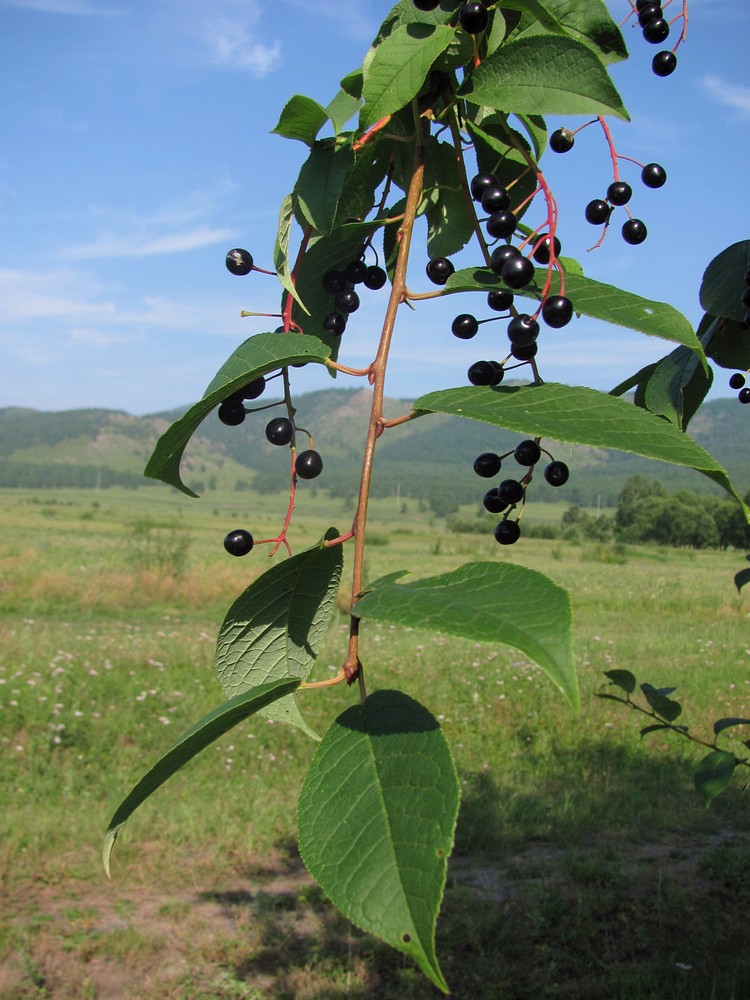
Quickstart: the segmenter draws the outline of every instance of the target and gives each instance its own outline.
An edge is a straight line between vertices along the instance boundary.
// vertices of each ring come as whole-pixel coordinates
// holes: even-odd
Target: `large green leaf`
[[[345,91],[342,88],[333,99],[326,107],[326,112],[330,118],[334,132],[338,134],[342,132],[344,127],[358,112],[361,106],[361,99],[353,97]]]
[[[362,95],[366,101],[360,115],[360,128],[367,129],[383,118],[408,104],[419,92],[435,59],[447,48],[454,35],[454,30],[446,26],[416,24],[412,23],[395,29],[374,51],[372,58],[366,66]]]
[[[561,26],[573,38],[595,51],[600,59],[606,64],[627,58],[627,50],[621,32],[611,17],[603,0],[543,0],[544,6],[556,19],[558,33]],[[547,33],[548,29],[540,21],[536,20],[520,29],[516,37],[529,37]]]
[[[704,274],[699,295],[701,305],[706,312],[718,316],[722,316],[737,322],[742,322],[746,310],[741,300],[746,287],[745,275],[750,268],[750,240],[743,240],[726,248],[711,261]]]
[[[315,337],[296,334],[262,333],[248,339],[230,356],[209,385],[202,399],[194,405],[160,437],[144,471],[147,477],[160,480],[193,497],[198,495],[183,483],[180,474],[180,461],[189,439],[206,416],[223,400],[259,377],[286,365],[310,362],[324,363],[331,353],[330,348]]]
[[[417,399],[413,405],[414,414],[441,412],[481,421],[524,434],[550,438],[558,441],[619,450],[670,463],[694,468],[716,482],[742,503],[723,467],[697,443],[667,421],[622,399],[588,388],[546,383],[538,385],[485,387],[462,387],[435,392]],[[747,517],[750,513],[742,504]]]
[[[578,707],[578,688],[571,647],[571,611],[568,593],[539,572],[507,563],[471,563],[445,574],[400,584],[394,574],[377,582],[356,602],[355,613],[360,617],[418,629],[427,629],[477,641],[505,644],[519,650],[543,669],[574,707]]]
[[[705,314],[699,325],[698,332],[705,347],[706,355],[722,367],[742,371],[750,370],[750,330],[744,324],[732,319]]]
[[[103,850],[103,859],[105,870],[109,876],[111,852],[121,827],[138,806],[185,764],[209,745],[240,722],[282,697],[290,695],[299,685],[299,679],[286,678],[250,690],[224,703],[206,715],[180,737],[177,741],[136,784],[115,811],[107,828]]]
[[[306,311],[305,306],[298,297],[294,283],[292,283],[289,254],[289,247],[292,223],[294,219],[296,201],[293,193],[284,198],[280,206],[278,226],[274,249],[274,265],[276,269],[277,276],[283,287],[299,304]]]
[[[299,94],[293,96],[283,108],[278,122],[272,132],[287,138],[299,140],[312,147],[318,133],[329,117],[328,112],[317,102],[311,98]]]
[[[575,312],[687,346],[705,362],[701,345],[688,319],[671,305],[643,297],[571,272],[565,272],[565,294],[571,299]],[[487,291],[492,288],[506,288],[500,278],[487,268],[469,268],[453,272],[444,289],[450,293],[471,290]],[[540,300],[544,281],[542,269],[538,268],[534,282],[517,294]],[[552,277],[551,294],[557,294],[560,287],[560,276],[555,272]]]
[[[426,193],[434,192],[434,199],[426,211],[428,226],[427,251],[430,258],[451,256],[461,250],[472,237],[473,231],[471,215],[466,209],[466,202],[457,167],[455,148],[450,144],[436,141],[431,137],[427,147],[425,175]]]
[[[366,699],[364,705],[351,707],[338,717],[315,752],[300,795],[298,821],[300,853],[306,866],[335,905],[356,925],[410,956],[437,987],[448,993],[434,950],[435,926],[445,884],[447,859],[452,849],[460,789],[450,750],[435,718],[420,704],[399,691],[378,691]]]
[[[707,807],[716,796],[727,787],[731,780],[737,765],[737,760],[734,754],[720,750],[714,750],[701,759],[694,774],[694,781],[696,789],[703,798]]]
[[[334,608],[343,565],[343,546],[325,547],[322,543],[273,566],[251,584],[229,609],[219,632],[216,653],[216,673],[225,693],[231,697],[270,681],[290,677],[306,679],[313,668]],[[263,709],[263,714],[275,720],[297,726],[313,738],[317,738],[302,717],[292,694]],[[332,538],[339,533],[331,528],[325,537]]]
[[[334,223],[338,206],[347,177],[354,165],[354,155],[350,146],[337,147],[332,140],[322,140],[314,143],[308,158],[301,168],[295,188],[301,209],[306,219],[318,233],[329,234]]]
[[[592,115],[611,115],[628,120],[628,115],[616,90],[599,58],[585,45],[568,37],[549,35],[542,37],[522,38],[500,48],[469,75],[458,92],[473,103],[517,114]]]

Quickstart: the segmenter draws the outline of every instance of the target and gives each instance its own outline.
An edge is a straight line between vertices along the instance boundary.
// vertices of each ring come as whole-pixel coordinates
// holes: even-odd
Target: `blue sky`
[[[257,273],[241,280],[228,274],[222,262],[227,248],[245,245],[259,264],[270,268],[279,202],[290,190],[306,152],[304,145],[269,135],[287,98],[299,91],[327,104],[344,74],[358,65],[389,3],[369,0],[347,5],[327,0],[234,0],[0,0],[0,123],[0,405],[53,410],[100,406],[141,414],[189,404],[200,396],[216,370],[244,337],[272,328],[267,321],[239,318],[240,310],[277,310],[277,283]],[[750,142],[750,86],[746,58],[750,18],[748,0],[690,0],[688,38],[673,76],[658,80],[649,69],[656,47],[646,45],[637,29],[624,28],[632,58],[613,72],[633,123],[614,127],[620,153],[667,167],[667,186],[649,191],[622,165],[636,192],[630,209],[648,224],[649,237],[641,247],[627,247],[614,225],[602,249],[586,253],[598,233],[582,219],[586,201],[603,195],[611,177],[607,150],[596,128],[583,132],[570,155],[545,157],[546,172],[561,204],[560,232],[566,254],[580,258],[588,275],[673,304],[696,322],[701,317],[696,292],[707,261],[725,245],[750,236],[747,183]],[[466,367],[477,358],[496,355],[489,332],[505,337],[498,323],[467,344],[450,336],[450,321],[458,311],[481,311],[480,297],[424,303],[398,327],[387,390],[402,397],[465,382]],[[582,318],[539,342],[544,379],[608,388],[670,348],[661,342]],[[341,360],[363,366],[373,353],[385,293],[371,293],[343,336]],[[326,374],[311,367],[294,375],[297,391],[332,385]],[[728,394],[727,373],[719,372],[714,394]],[[627,14],[628,0],[611,1],[616,18]],[[419,265],[410,284],[427,289]]]

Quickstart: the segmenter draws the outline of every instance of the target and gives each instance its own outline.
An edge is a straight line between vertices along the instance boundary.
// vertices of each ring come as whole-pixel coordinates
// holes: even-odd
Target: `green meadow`
[[[136,490],[0,491],[0,874],[3,904],[0,926],[0,998],[112,998],[426,998],[439,995],[409,963],[337,916],[305,873],[295,849],[295,801],[315,744],[297,732],[255,717],[223,737],[159,790],[128,822],[113,854],[113,882],[106,881],[100,859],[102,836],[117,803],[181,732],[223,699],[212,669],[216,633],[231,602],[267,564],[267,545],[238,560],[226,555],[221,540],[229,529],[247,526],[258,540],[278,533],[287,497],[215,491],[196,502],[163,487]],[[626,668],[654,686],[676,686],[685,725],[707,740],[717,717],[750,717],[750,592],[736,593],[732,575],[745,564],[743,553],[616,546],[525,538],[513,548],[498,547],[491,535],[450,533],[444,520],[393,499],[372,502],[367,567],[370,579],[404,567],[418,576],[444,572],[465,561],[505,559],[540,570],[570,591],[583,707],[575,715],[539,669],[513,650],[384,626],[362,629],[368,689],[397,686],[422,702],[442,721],[462,780],[463,801],[437,940],[445,977],[460,1000],[739,999],[750,995],[750,812],[741,773],[707,810],[693,788],[692,772],[703,751],[672,733],[638,737],[643,718],[597,696],[607,669]],[[319,539],[330,524],[346,531],[352,510],[305,484],[301,489],[291,535],[296,552]],[[341,685],[303,693],[305,716],[318,733],[357,695]],[[331,677],[342,664],[347,632],[345,586],[313,679]],[[559,522],[564,505],[530,504],[525,523]],[[746,755],[740,726],[727,734],[726,748]]]

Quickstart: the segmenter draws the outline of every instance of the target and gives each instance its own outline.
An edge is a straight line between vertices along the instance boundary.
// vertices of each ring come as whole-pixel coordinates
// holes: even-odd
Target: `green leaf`
[[[530,140],[533,147],[534,156],[538,160],[542,155],[547,145],[548,133],[545,120],[541,116],[533,115],[522,115],[520,114],[515,116],[523,127]]]
[[[501,47],[469,75],[459,90],[459,94],[474,103],[516,114],[591,115],[610,115],[629,120],[628,115],[616,90],[599,58],[586,46],[568,37],[550,35],[543,37],[523,38]]]
[[[291,677],[305,680],[314,667],[334,609],[343,565],[343,546],[326,547],[322,543],[273,566],[253,582],[231,606],[220,629],[216,652],[216,672],[226,696],[234,696],[270,681]],[[293,694],[277,701],[261,712],[267,717],[296,726],[316,740],[316,735],[303,720]],[[325,538],[334,538],[339,532],[330,528]]]
[[[704,799],[707,807],[716,796],[727,787],[732,778],[737,762],[733,754],[723,751],[712,751],[700,761],[694,774],[695,787]]]
[[[285,290],[297,301],[301,308],[307,311],[298,296],[291,278],[291,272],[289,264],[289,248],[291,229],[295,213],[295,197],[293,193],[284,198],[280,207],[278,227],[274,250],[274,264],[278,278]]]
[[[447,48],[454,35],[453,28],[437,25],[413,24],[397,27],[375,50],[372,59],[366,67],[362,94],[365,104],[360,115],[360,128],[367,129],[383,118],[408,104],[419,92],[435,59]]]
[[[743,320],[745,309],[741,301],[745,287],[745,275],[750,267],[750,240],[744,240],[727,247],[711,261],[704,274],[699,294],[701,306],[708,313],[734,320],[740,324]]]
[[[666,694],[674,692],[675,688],[663,689],[655,689],[650,685],[645,683],[641,685],[641,691],[655,713],[670,723],[680,716],[683,707],[677,702],[669,698]]]
[[[691,324],[683,314],[668,304],[644,298],[640,296],[566,270],[565,279],[565,293],[573,303],[575,312],[687,346],[705,362],[701,345]],[[468,290],[488,291],[493,288],[507,288],[490,269],[469,268],[453,272],[444,289],[450,293]],[[537,280],[522,291],[523,295],[537,300],[541,300],[543,280]],[[551,294],[558,294],[560,289],[559,275],[555,272],[552,279]]]
[[[354,924],[412,958],[438,989],[448,992],[435,952],[435,927],[445,884],[447,860],[452,849],[460,792],[459,782],[448,745],[435,718],[420,704],[399,691],[379,691],[369,696],[363,705],[351,707],[338,717],[315,752],[300,795],[298,819],[300,853],[307,868],[333,902]]]
[[[602,0],[544,0],[544,5],[548,12],[554,16],[557,26],[556,34],[561,27],[572,37],[593,50],[605,64],[626,59],[628,54],[621,32],[613,20]],[[527,37],[536,36],[548,30],[538,20],[523,27],[518,33],[517,37]]]
[[[144,472],[145,476],[160,480],[193,497],[198,495],[183,483],[180,474],[180,461],[189,439],[206,416],[224,399],[259,377],[286,365],[309,362],[324,363],[331,353],[327,345],[313,337],[296,334],[262,333],[248,339],[230,356],[209,385],[201,401],[195,404],[160,437]]]
[[[654,732],[664,730],[671,730],[672,728],[668,723],[659,723],[658,724],[654,724],[643,727],[640,731],[640,737],[642,738],[647,735]]]
[[[337,147],[332,140],[324,140],[315,142],[308,158],[301,168],[295,188],[300,207],[306,219],[319,233],[328,234],[333,227],[339,201],[348,175],[354,165],[354,155],[350,146]]]
[[[664,417],[684,432],[686,427],[710,388],[714,376],[709,368],[707,373],[699,362],[699,358],[694,352],[683,346],[679,347],[655,364],[653,371],[643,385],[642,393],[637,402],[651,412]]]
[[[750,724],[750,719],[735,717],[725,717],[714,722],[713,729],[714,733],[717,735],[726,729],[737,725]]]
[[[206,715],[180,737],[177,741],[135,785],[113,814],[106,832],[103,850],[103,863],[108,876],[110,872],[110,860],[111,852],[120,829],[135,809],[170,777],[205,748],[240,722],[282,697],[290,695],[301,683],[296,679],[285,679],[255,688],[224,703]]]
[[[327,106],[325,110],[331,121],[335,133],[340,134],[343,130],[344,126],[358,113],[362,103],[360,98],[353,97],[344,90],[342,88]]]
[[[426,211],[428,226],[427,251],[430,258],[451,256],[461,250],[472,237],[473,231],[471,216],[467,211],[466,200],[457,168],[455,149],[451,144],[438,142],[430,136],[427,146],[425,177],[426,191],[432,188],[435,195],[434,203]]]
[[[486,562],[466,564],[446,574],[398,584],[392,576],[376,582],[356,601],[355,614],[359,617],[417,629],[426,629],[480,642],[500,643],[517,649],[541,667],[576,709],[579,703],[577,678],[572,658],[570,601],[567,593],[541,573],[511,564]]]
[[[562,442],[614,449],[670,463],[694,468],[717,483],[739,501],[746,516],[750,514],[722,466],[703,448],[673,425],[623,399],[604,394],[589,388],[548,383],[528,386],[462,387],[435,392],[415,400],[412,413],[416,416],[435,411],[481,421],[531,436],[547,437]]]
[[[717,317],[705,314],[697,331],[705,346],[706,353],[718,366],[739,371],[746,371],[750,369],[750,330],[740,322],[723,317]]]
[[[301,141],[311,147],[318,133],[329,117],[328,113],[317,101],[300,94],[293,96],[287,103],[281,113],[278,123],[271,132],[284,137]]]
[[[608,671],[604,671],[605,676],[607,676],[613,684],[620,688],[628,694],[633,693],[637,683],[636,678],[630,671],[622,669],[616,669]]]
[[[750,568],[746,568],[736,573],[734,577],[734,582],[737,590],[740,592],[744,586],[750,583]]]

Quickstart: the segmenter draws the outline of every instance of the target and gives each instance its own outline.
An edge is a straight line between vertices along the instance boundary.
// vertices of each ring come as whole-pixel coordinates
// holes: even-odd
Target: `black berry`
[[[358,294],[352,289],[345,288],[337,293],[335,299],[337,310],[343,313],[349,314],[356,311],[359,308],[360,302]]]
[[[523,499],[524,493],[524,487],[518,480],[509,479],[501,482],[498,488],[498,493],[501,499],[510,505],[514,505],[518,503]]]
[[[565,128],[559,128],[552,133],[549,138],[549,145],[552,150],[557,153],[564,153],[569,151],[574,146],[574,137],[570,130]]]
[[[345,275],[342,271],[334,270],[330,270],[324,274],[322,281],[324,290],[330,294],[335,294],[347,288],[347,280]]]
[[[561,461],[553,460],[544,468],[544,478],[551,486],[556,487],[562,486],[569,479],[569,470],[566,464]]]
[[[535,271],[534,266],[530,260],[522,256],[508,259],[501,270],[501,277],[505,284],[514,289],[520,289],[526,286],[533,280]]]
[[[439,3],[439,0],[413,0],[415,7],[421,11],[428,12],[436,9]]]
[[[486,228],[488,233],[491,237],[504,239],[512,236],[515,231],[517,224],[516,216],[511,211],[499,211],[491,213],[486,223]]]
[[[491,213],[498,211],[502,211],[508,208],[510,204],[510,197],[507,191],[504,187],[497,185],[493,185],[484,190],[481,200],[481,205],[484,211]]]
[[[508,338],[512,345],[517,346],[525,347],[535,342],[539,333],[539,326],[538,322],[527,314],[520,314],[511,320],[508,326],[507,331]]]
[[[493,513],[499,513],[506,509],[508,504],[500,498],[497,487],[489,489],[484,495],[483,500],[483,505],[488,512]]]
[[[453,335],[460,339],[468,340],[474,337],[478,330],[478,322],[474,316],[470,314],[460,314],[453,320],[451,328]]]
[[[515,543],[520,536],[520,528],[517,522],[508,520],[502,520],[496,527],[494,532],[495,538],[498,543],[506,545]]]
[[[746,387],[741,389],[738,395],[739,403],[746,404],[750,403],[750,388]]]
[[[266,426],[265,433],[267,440],[272,444],[279,446],[288,445],[292,439],[294,432],[292,421],[285,417],[279,417],[271,420]]]
[[[573,303],[565,296],[554,295],[547,298],[543,304],[541,314],[544,321],[548,326],[557,329],[561,328],[569,323],[573,314]]]
[[[478,34],[486,29],[489,19],[489,15],[484,2],[472,2],[463,4],[459,12],[459,21],[462,28],[470,34]]]
[[[626,243],[633,245],[639,245],[647,238],[647,229],[644,223],[638,219],[630,219],[622,225],[622,236]]]
[[[657,17],[648,22],[643,29],[643,36],[646,41],[652,44],[658,44],[664,41],[669,35],[669,23],[663,18]]]
[[[514,450],[514,458],[522,466],[529,467],[536,464],[541,456],[541,449],[538,443],[530,438],[519,443]]]
[[[438,285],[445,285],[448,279],[454,272],[455,268],[451,261],[446,258],[438,257],[429,261],[426,267],[426,272],[429,279],[434,283]]]
[[[644,166],[641,172],[641,179],[644,185],[650,188],[655,189],[662,187],[666,183],[667,175],[665,169],[660,165],[656,163],[649,163]]]
[[[652,61],[652,70],[654,74],[660,77],[667,77],[673,73],[677,65],[677,56],[672,52],[667,50],[659,52],[655,55]]]
[[[242,401],[237,399],[229,399],[222,402],[218,409],[218,416],[220,421],[227,426],[237,426],[243,422],[246,414],[244,405]]]
[[[244,529],[237,529],[228,533],[224,539],[224,549],[231,555],[239,557],[247,554],[253,549],[254,541],[252,534]]]
[[[480,201],[484,192],[488,187],[499,186],[498,180],[494,174],[488,173],[479,173],[472,178],[470,185],[470,190],[473,200]]]
[[[632,188],[627,182],[619,181],[614,181],[609,186],[607,190],[607,199],[612,205],[622,206],[628,203],[632,196]]]
[[[308,450],[300,453],[297,457],[295,463],[295,472],[298,477],[305,480],[310,480],[319,476],[323,468],[323,462],[321,456],[315,450]]]
[[[502,367],[495,362],[483,360],[473,363],[469,368],[467,374],[468,379],[471,384],[477,386],[490,386],[498,384],[502,380],[504,373]]]
[[[490,258],[490,267],[496,274],[500,274],[506,262],[511,259],[521,256],[520,252],[516,247],[509,244],[502,244],[494,249]]]
[[[638,20],[639,24],[642,28],[651,21],[662,16],[662,9],[659,3],[650,3],[642,4],[638,11]]]
[[[226,256],[225,261],[226,266],[230,273],[240,276],[248,274],[253,269],[253,257],[246,249],[236,248],[229,251]]]
[[[585,217],[588,222],[594,225],[599,225],[608,221],[611,211],[611,207],[604,201],[600,199],[594,199],[587,204],[585,211]]]
[[[483,478],[492,478],[497,475],[501,467],[501,459],[496,453],[481,453],[475,460],[473,464],[474,473]]]
[[[358,259],[349,263],[345,269],[345,276],[348,281],[354,284],[363,282],[367,273],[367,266],[362,260]]]
[[[544,265],[548,264],[550,260],[552,246],[554,246],[554,255],[557,259],[561,251],[561,244],[559,239],[555,235],[553,244],[547,233],[538,235],[532,256],[537,263]]]
[[[734,374],[730,377],[729,384],[730,388],[737,390],[743,388],[745,384],[746,380],[743,374],[738,372]]]
[[[387,275],[384,269],[376,265],[371,265],[367,267],[367,272],[363,280],[366,287],[371,290],[379,290],[384,286],[387,280]]]
[[[494,311],[502,312],[507,310],[512,306],[514,297],[513,293],[503,290],[493,290],[488,292],[487,299],[488,307]]]
[[[511,349],[511,354],[516,360],[524,362],[529,361],[536,356],[538,349],[538,344],[533,342],[525,345],[521,344],[512,344]]]
[[[336,312],[332,312],[325,317],[322,324],[324,330],[336,336],[341,336],[346,328],[346,318],[343,314]]]

